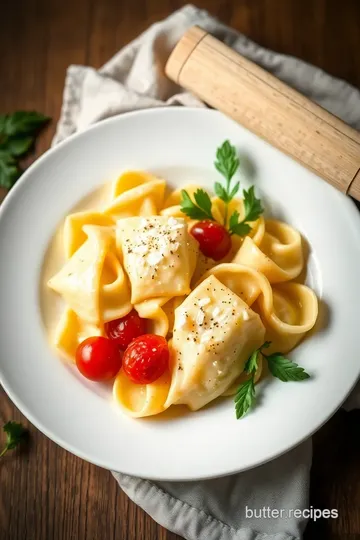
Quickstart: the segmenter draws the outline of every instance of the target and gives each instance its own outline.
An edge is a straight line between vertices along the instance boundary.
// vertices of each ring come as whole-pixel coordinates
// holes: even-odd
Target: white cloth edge
[[[250,526],[238,528],[230,526],[222,520],[215,518],[213,514],[181,500],[170,493],[168,487],[173,488],[174,483],[163,482],[160,483],[144,480],[113,472],[114,476],[124,491],[133,501],[147,512],[155,521],[188,540],[299,540],[306,525],[307,520],[298,523],[298,529],[291,532],[279,531],[268,534],[257,530],[253,520],[242,521]],[[227,483],[241,484],[243,491],[250,493],[251,489],[261,489],[258,478],[264,471],[268,484],[272,486],[275,492],[280,492],[280,498],[275,497],[281,508],[292,508],[287,505],[288,493],[283,493],[282,480],[279,476],[279,469],[286,478],[284,483],[296,483],[299,477],[301,482],[303,473],[308,477],[311,464],[312,450],[311,438],[295,448],[274,460],[259,467],[234,475],[211,481],[175,483],[189,490],[199,489],[199,484],[205,484],[205,490],[206,497],[214,489],[216,498],[218,492],[230,492]],[[308,508],[308,488],[304,497],[292,497],[292,502],[296,508]],[[164,511],[164,506],[176,510],[176,518],[169,528],[169,517]],[[293,462],[301,463],[305,471],[293,469]]]

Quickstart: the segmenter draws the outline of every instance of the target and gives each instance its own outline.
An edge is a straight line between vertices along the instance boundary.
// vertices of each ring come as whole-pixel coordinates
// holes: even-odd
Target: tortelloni
[[[58,273],[49,280],[48,285],[52,289],[62,295],[68,307],[82,320],[99,325],[104,322],[126,315],[132,308],[130,301],[130,290],[127,277],[120,263],[115,251],[114,233],[110,227],[99,227],[87,225],[84,229],[87,239],[65,264]]]
[[[178,404],[187,404],[191,410],[197,410],[224,393],[239,375],[243,372],[245,363],[252,352],[261,346],[264,341],[265,329],[260,317],[238,296],[211,274],[186,299],[176,310],[172,346],[171,384],[165,405]]]
[[[231,249],[225,258],[217,262],[203,255],[190,231],[195,221],[181,212],[181,190],[176,190],[165,197],[166,181],[144,172],[130,170],[113,183],[109,198],[104,208],[84,209],[66,217],[62,230],[64,264],[46,284],[63,299],[63,310],[50,339],[62,356],[74,361],[77,346],[88,337],[105,335],[105,323],[125,316],[135,309],[147,323],[147,332],[167,338],[170,352],[170,365],[161,377],[151,384],[134,384],[121,368],[115,380],[113,392],[115,400],[128,415],[135,417],[155,415],[174,405],[184,405],[196,411],[218,397],[234,393],[240,381],[246,380],[245,365],[250,355],[266,341],[271,341],[269,353],[277,351],[286,353],[295,347],[316,322],[318,307],[316,295],[309,287],[294,280],[303,274],[304,260],[301,236],[293,227],[279,221],[260,218],[251,224],[251,231],[244,237],[233,235]],[[241,218],[245,213],[242,199],[233,200],[227,212],[221,199],[212,197],[212,216],[220,223],[228,222],[229,212],[235,210]],[[266,371],[260,356],[255,381],[260,380]],[[186,188],[191,196],[199,187],[192,185]]]
[[[117,246],[122,258],[124,267],[130,279],[131,285],[131,303],[136,304],[153,297],[163,297],[170,298],[176,296],[182,296],[190,293],[190,283],[196,264],[198,249],[197,242],[189,233],[184,219],[160,216],[145,218],[135,217],[119,220],[117,224]]]

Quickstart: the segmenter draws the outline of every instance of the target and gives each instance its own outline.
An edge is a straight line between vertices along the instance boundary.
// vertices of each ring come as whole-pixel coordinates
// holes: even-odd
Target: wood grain
[[[219,110],[307,168],[347,195],[351,185],[353,197],[360,200],[360,187],[355,179],[360,169],[360,133],[260,67],[238,53],[198,26],[194,26],[187,31],[172,52],[166,66],[166,72],[169,78],[196,95],[212,107]]]
[[[35,155],[41,154],[49,147],[60,111],[65,74],[68,64],[79,63],[99,67],[119,49],[154,22],[188,2],[179,0],[54,0],[20,0],[1,2],[2,19],[0,38],[0,112],[22,109],[36,109],[53,117],[53,122],[42,135]],[[179,537],[161,528],[123,494],[109,473],[74,457],[49,440],[27,422],[0,389],[0,423],[10,419],[21,420],[30,429],[30,443],[20,451],[15,451],[0,462],[0,540],[175,540]],[[262,45],[280,52],[300,57],[360,87],[360,3],[356,0],[281,0],[198,0],[196,5],[209,11]],[[341,410],[314,438],[314,461],[312,473],[310,502],[314,507],[339,509],[339,519],[311,522],[306,533],[306,540],[360,540],[360,412],[345,413]],[[339,358],[339,365],[347,361]]]

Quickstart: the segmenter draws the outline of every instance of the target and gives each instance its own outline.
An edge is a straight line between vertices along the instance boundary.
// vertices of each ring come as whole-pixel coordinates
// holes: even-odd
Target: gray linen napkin
[[[186,106],[205,106],[197,99],[164,77],[164,67],[167,57],[178,40],[189,27],[197,24],[210,32],[244,55],[344,120],[355,128],[360,130],[360,92],[345,82],[334,78],[305,62],[261,48],[244,36],[220,23],[206,12],[188,5],[165,20],[153,25],[143,34],[119,52],[99,70],[82,66],[70,66],[67,72],[61,116],[53,145],[75,132],[84,130],[91,124],[105,118],[131,110],[179,104]],[[255,469],[235,475],[214,480],[186,483],[152,482],[113,472],[114,476],[123,490],[140,506],[160,524],[189,540],[292,540],[301,538],[309,514],[308,501],[309,474],[311,463],[311,441],[308,440],[282,457]],[[360,387],[347,401],[347,408],[360,407]],[[264,509],[262,517],[258,517],[260,509]]]

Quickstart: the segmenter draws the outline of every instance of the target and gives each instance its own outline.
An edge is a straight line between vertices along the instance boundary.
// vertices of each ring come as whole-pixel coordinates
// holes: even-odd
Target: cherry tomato
[[[231,248],[231,237],[228,231],[221,225],[215,222],[206,220],[198,222],[191,228],[190,232],[195,239],[199,242],[201,252],[206,256],[211,258],[216,261],[220,260],[227,255]]]
[[[105,323],[105,331],[108,337],[116,342],[120,349],[125,350],[130,343],[138,336],[145,334],[145,320],[141,318],[135,310],[133,310],[124,317]]]
[[[105,337],[94,336],[86,339],[79,345],[76,351],[76,363],[78,368],[82,375],[91,380],[96,381],[105,381],[114,378],[120,369],[122,364],[122,353],[115,342]]]
[[[168,366],[169,362],[169,351],[166,339],[160,336],[152,334],[146,334],[135,339],[125,351],[123,359],[123,370],[134,383],[141,384],[148,384],[154,382],[164,373]]]

